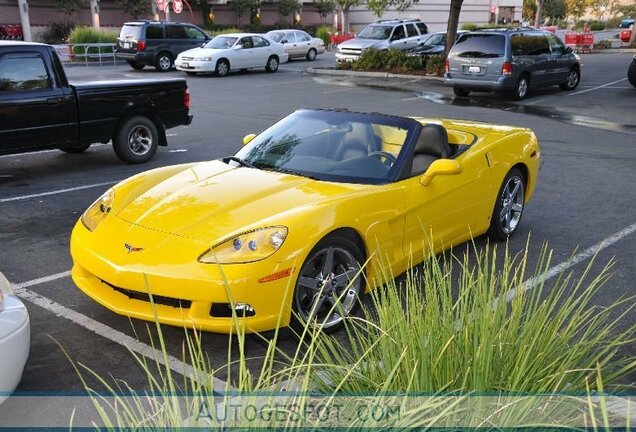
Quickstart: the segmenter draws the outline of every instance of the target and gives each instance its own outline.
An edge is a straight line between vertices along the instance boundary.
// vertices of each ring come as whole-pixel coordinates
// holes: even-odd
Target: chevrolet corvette
[[[129,317],[223,333],[233,332],[240,325],[246,332],[261,332],[281,326],[310,324],[328,332],[337,328],[355,311],[362,294],[384,283],[384,274],[398,275],[427,256],[486,233],[495,240],[505,240],[518,229],[522,214],[535,189],[541,153],[535,135],[530,129],[466,121],[404,117],[339,110],[298,110],[257,135],[246,135],[243,147],[236,155],[213,161],[163,167],[135,175],[108,190],[89,207],[77,223],[71,236],[72,278],[85,294],[110,310]]]

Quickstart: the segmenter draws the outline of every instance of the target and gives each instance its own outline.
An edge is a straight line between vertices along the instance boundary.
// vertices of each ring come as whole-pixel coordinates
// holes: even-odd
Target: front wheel
[[[221,77],[225,77],[229,72],[229,68],[230,70],[229,64],[227,60],[221,59],[222,60],[218,60],[215,68],[215,72],[216,76]]]
[[[159,138],[159,133],[155,124],[148,118],[144,116],[135,116],[126,120],[122,123],[113,139],[113,147],[117,156],[123,161],[132,164],[144,163],[150,160],[156,154]]]
[[[331,332],[342,326],[345,319],[353,314],[359,305],[359,297],[364,291],[364,280],[362,272],[363,255],[358,246],[348,239],[340,236],[331,236],[323,239],[312,249],[301,268],[295,287],[292,308],[293,313],[291,326],[302,332],[307,325],[309,333],[315,328],[325,332]]]
[[[519,169],[514,168],[509,171],[504,180],[500,189],[492,216],[488,234],[490,238],[496,241],[505,240],[512,236],[518,227],[523,213],[525,201],[525,178]]]
[[[279,62],[278,57],[274,56],[271,56],[268,60],[266,66],[266,71],[270,73],[276,72],[277,71],[279,66]]]
[[[568,74],[567,80],[560,84],[560,88],[565,91],[570,91],[575,89],[579,85],[580,79],[580,71],[577,69],[571,69]]]
[[[524,100],[527,95],[529,87],[529,81],[527,77],[525,76],[521,76],[517,82],[516,87],[515,85],[513,96],[515,100]]]
[[[306,56],[306,60],[310,61],[314,61],[315,60],[317,55],[317,51],[313,48],[312,48],[307,52]]]
[[[636,60],[633,60],[628,69],[628,80],[632,86],[636,87]]]

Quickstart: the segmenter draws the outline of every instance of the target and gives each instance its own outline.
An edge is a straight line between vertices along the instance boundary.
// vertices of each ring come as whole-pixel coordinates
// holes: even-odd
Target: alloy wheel
[[[128,137],[128,141],[129,147],[132,152],[137,155],[144,155],[149,152],[152,146],[153,142],[152,134],[149,128],[144,125],[138,125],[131,129]]]
[[[518,225],[522,215],[524,203],[524,194],[523,179],[518,176],[511,176],[508,180],[503,190],[500,198],[501,202],[501,210],[499,215],[499,219],[502,231],[507,235],[513,234]]]

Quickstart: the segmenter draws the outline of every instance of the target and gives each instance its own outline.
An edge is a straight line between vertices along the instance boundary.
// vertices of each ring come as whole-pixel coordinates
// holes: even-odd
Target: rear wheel
[[[317,55],[317,51],[313,48],[310,48],[306,55],[306,60],[310,61],[314,61],[315,60]]]
[[[218,59],[215,69],[215,74],[220,77],[224,77],[224,76],[228,75],[230,67],[228,61],[224,59],[220,59],[219,61]]]
[[[113,147],[117,156],[123,161],[132,164],[144,163],[151,159],[156,152],[159,140],[159,133],[155,124],[148,118],[144,116],[133,116],[122,123],[117,132],[113,138]]]
[[[279,60],[277,56],[270,56],[268,60],[266,66],[266,71],[270,73],[276,72],[278,70],[279,64]]]
[[[155,65],[156,69],[162,72],[166,72],[170,70],[172,66],[172,56],[167,52],[162,52],[157,55],[157,56],[155,60]]]
[[[145,65],[137,62],[135,61],[130,60],[126,62],[135,70],[140,70],[144,68]]]
[[[470,92],[470,91],[464,88],[458,87],[453,87],[453,91],[456,96],[461,97],[465,97],[469,96]]]
[[[294,292],[292,307],[293,314],[291,324],[296,330],[302,332],[306,325],[310,330],[317,328],[325,332],[331,332],[342,326],[345,319],[353,314],[359,305],[359,297],[364,291],[364,279],[362,273],[363,255],[358,246],[347,238],[339,236],[332,236],[322,239],[312,250],[301,267]]]
[[[88,149],[91,145],[90,143],[88,144],[83,144],[69,147],[65,147],[59,149],[62,151],[71,154],[77,154],[82,153]]]
[[[636,60],[633,60],[628,69],[628,81],[629,81],[631,85],[636,87]]]
[[[490,238],[496,241],[505,240],[514,234],[520,222],[524,209],[526,180],[521,172],[518,168],[514,168],[509,171],[504,180],[500,189],[492,216],[488,234]]]
[[[560,84],[560,88],[565,91],[573,90],[579,85],[580,79],[580,71],[577,69],[571,69],[568,74],[568,77],[566,81]]]
[[[516,87],[515,85],[513,96],[515,100],[524,100],[527,95],[529,88],[529,80],[526,75],[522,75],[517,82]]]

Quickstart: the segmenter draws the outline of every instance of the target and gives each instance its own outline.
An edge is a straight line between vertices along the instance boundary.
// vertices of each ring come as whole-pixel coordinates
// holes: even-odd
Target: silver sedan
[[[291,29],[269,31],[266,35],[268,38],[282,44],[290,59],[295,58],[304,58],[310,61],[315,60],[316,56],[325,52],[325,45],[323,39],[311,37],[306,31]]]

